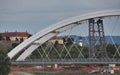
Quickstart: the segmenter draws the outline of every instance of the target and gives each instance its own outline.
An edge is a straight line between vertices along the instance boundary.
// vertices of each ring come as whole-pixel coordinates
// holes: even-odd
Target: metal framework
[[[60,33],[72,28],[73,27],[77,26],[92,18],[94,19],[95,18],[101,18],[113,16],[120,16],[120,10],[108,10],[106,11],[102,11],[90,13],[79,16],[72,18],[59,22],[44,29],[32,36],[23,42],[11,51],[8,54],[8,55],[10,58],[11,59],[16,56],[19,52],[23,51],[23,52],[17,59],[17,61],[24,61],[30,54],[44,43],[50,39],[54,36],[59,34]],[[102,26],[104,25],[100,25],[103,23],[99,22],[101,23],[97,22],[99,23],[97,24],[99,28],[97,29],[99,29],[98,33],[100,37],[100,42],[98,42],[104,46],[105,42],[104,43],[104,39],[103,35],[104,36],[103,28]],[[106,53],[104,47],[99,50],[101,53],[102,51],[101,56],[105,56],[106,58],[106,54],[102,55],[102,53]],[[92,54],[89,56],[93,57],[96,55]],[[67,55],[69,55],[69,51],[67,51]],[[91,34],[94,34],[92,31]],[[94,23],[93,21],[92,23]]]
[[[90,43],[89,47],[90,45],[89,50],[89,58],[108,58],[106,48],[105,36],[104,33],[103,20],[100,19],[96,20],[94,18],[90,18],[92,19],[89,19],[89,45]]]
[[[68,59],[58,59],[60,60],[56,59],[44,60],[36,59],[29,61],[27,61],[27,60],[23,62],[24,61],[12,61],[12,65],[42,65],[43,63],[46,64],[120,64],[120,59],[105,59],[107,58],[99,59],[89,59],[83,58],[85,59],[72,59],[74,60]]]

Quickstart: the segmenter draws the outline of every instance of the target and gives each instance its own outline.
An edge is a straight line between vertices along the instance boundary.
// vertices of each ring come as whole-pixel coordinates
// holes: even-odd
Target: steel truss
[[[107,51],[106,50],[106,46],[105,37],[103,24],[103,20],[100,19],[96,20],[94,18],[90,18],[92,19],[89,19],[89,47],[90,45],[89,50],[89,58],[108,58]]]

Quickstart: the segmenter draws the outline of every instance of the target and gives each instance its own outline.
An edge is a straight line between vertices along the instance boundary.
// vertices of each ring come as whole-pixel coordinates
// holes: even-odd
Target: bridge
[[[82,64],[87,65],[90,64],[88,65],[93,64],[97,64],[101,65],[104,64],[102,65],[109,64],[120,64],[120,59],[72,59],[74,60],[68,59],[58,59],[44,60],[34,59],[30,61],[25,60],[27,61],[12,61],[12,65],[44,65],[42,64],[47,65],[48,65],[52,64],[50,65],[55,64]]]
[[[119,20],[120,13],[120,10],[107,10],[105,11],[101,11],[90,13],[85,14],[75,17],[62,21],[52,25],[51,26],[44,29],[35,34],[23,42],[8,53],[8,55],[10,58],[11,59],[15,58],[17,59],[12,60],[12,64],[17,65],[17,64],[26,65],[30,65],[37,64],[35,65],[42,64],[120,64],[120,58],[119,60],[120,54],[119,49],[120,47],[118,43],[117,46],[113,39],[112,38],[114,48],[112,56],[109,55],[108,53],[109,53],[107,49],[108,44],[106,42],[105,36],[104,20],[104,19],[117,18],[115,19]],[[87,23],[88,25],[88,37],[89,35],[88,41],[88,45],[87,45],[83,47],[79,46],[75,40],[71,39],[71,35],[70,35],[73,28],[83,25]],[[63,33],[67,31],[67,30],[69,31],[68,34],[64,35],[66,37],[63,37],[65,41],[63,41],[62,45],[56,46],[56,42],[49,43],[52,38],[58,35],[59,36],[63,36],[62,32]],[[35,56],[31,56],[34,51],[38,51],[36,52],[38,53],[40,58],[39,59],[33,58]],[[85,53],[84,47],[87,47],[88,49]],[[111,32],[109,35],[112,37]],[[78,34],[79,32],[81,30],[78,30]],[[68,40],[72,42],[71,43],[69,42],[68,41]],[[78,52],[73,52],[76,50]],[[120,21],[118,21],[118,22],[119,23]],[[51,56],[54,55],[56,56]],[[16,55],[20,55],[18,56]],[[15,57],[17,56],[17,58]],[[80,40],[79,41],[80,43]],[[58,41],[57,42],[58,44]]]

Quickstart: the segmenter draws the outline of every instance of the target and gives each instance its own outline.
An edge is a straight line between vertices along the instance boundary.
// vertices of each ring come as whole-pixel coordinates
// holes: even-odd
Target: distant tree
[[[29,34],[28,38],[32,36],[33,35]]]
[[[6,38],[6,41],[10,41],[10,37],[8,35]]]
[[[2,36],[0,34],[0,42],[2,40]]]
[[[0,47],[0,75],[8,75],[10,71],[10,67],[11,63],[10,65],[10,60],[7,55],[7,53],[4,49]]]
[[[58,44],[58,41],[56,40],[54,44],[55,48]]]
[[[20,42],[23,42],[25,40],[22,38],[20,38]]]
[[[16,40],[17,41],[19,41],[17,37]]]
[[[113,57],[116,51],[116,49],[114,45],[110,44],[108,44],[106,50],[107,48],[107,53],[109,57]],[[116,56],[116,58],[120,57],[120,56]],[[117,48],[117,45],[116,46]],[[119,50],[119,49],[118,48],[118,50]]]
[[[12,48],[14,48],[20,43],[12,43]]]
[[[65,45],[69,45],[73,44],[74,40],[73,38],[69,37],[67,40],[67,44]]]

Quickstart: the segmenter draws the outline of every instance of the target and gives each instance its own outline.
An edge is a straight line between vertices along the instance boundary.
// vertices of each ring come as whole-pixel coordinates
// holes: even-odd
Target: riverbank
[[[43,74],[48,75],[62,75],[60,74],[64,75],[62,74],[70,75],[68,74],[74,75],[78,74],[83,75],[87,74],[85,75],[89,75],[93,74],[91,75],[98,74],[99,75],[100,74],[104,75],[105,74],[110,74],[110,72],[108,70],[110,69],[108,66],[95,66],[91,65],[93,66],[87,65],[88,66],[84,65],[86,66],[82,65],[73,66],[75,65],[70,66],[66,65],[68,66],[58,66],[56,69],[54,66],[50,66],[44,65],[46,66],[12,66],[11,69],[11,74],[9,75],[45,75]],[[120,74],[120,69],[116,67],[117,68],[111,68],[112,69],[114,69],[114,74]]]
[[[33,74],[28,73],[26,72],[18,71],[16,72],[12,72],[8,75],[35,75]]]
[[[40,73],[32,74],[25,72],[20,71],[16,72],[12,72],[8,75],[112,75],[110,74],[86,74],[74,73]],[[120,75],[118,74],[112,74],[115,75]]]

